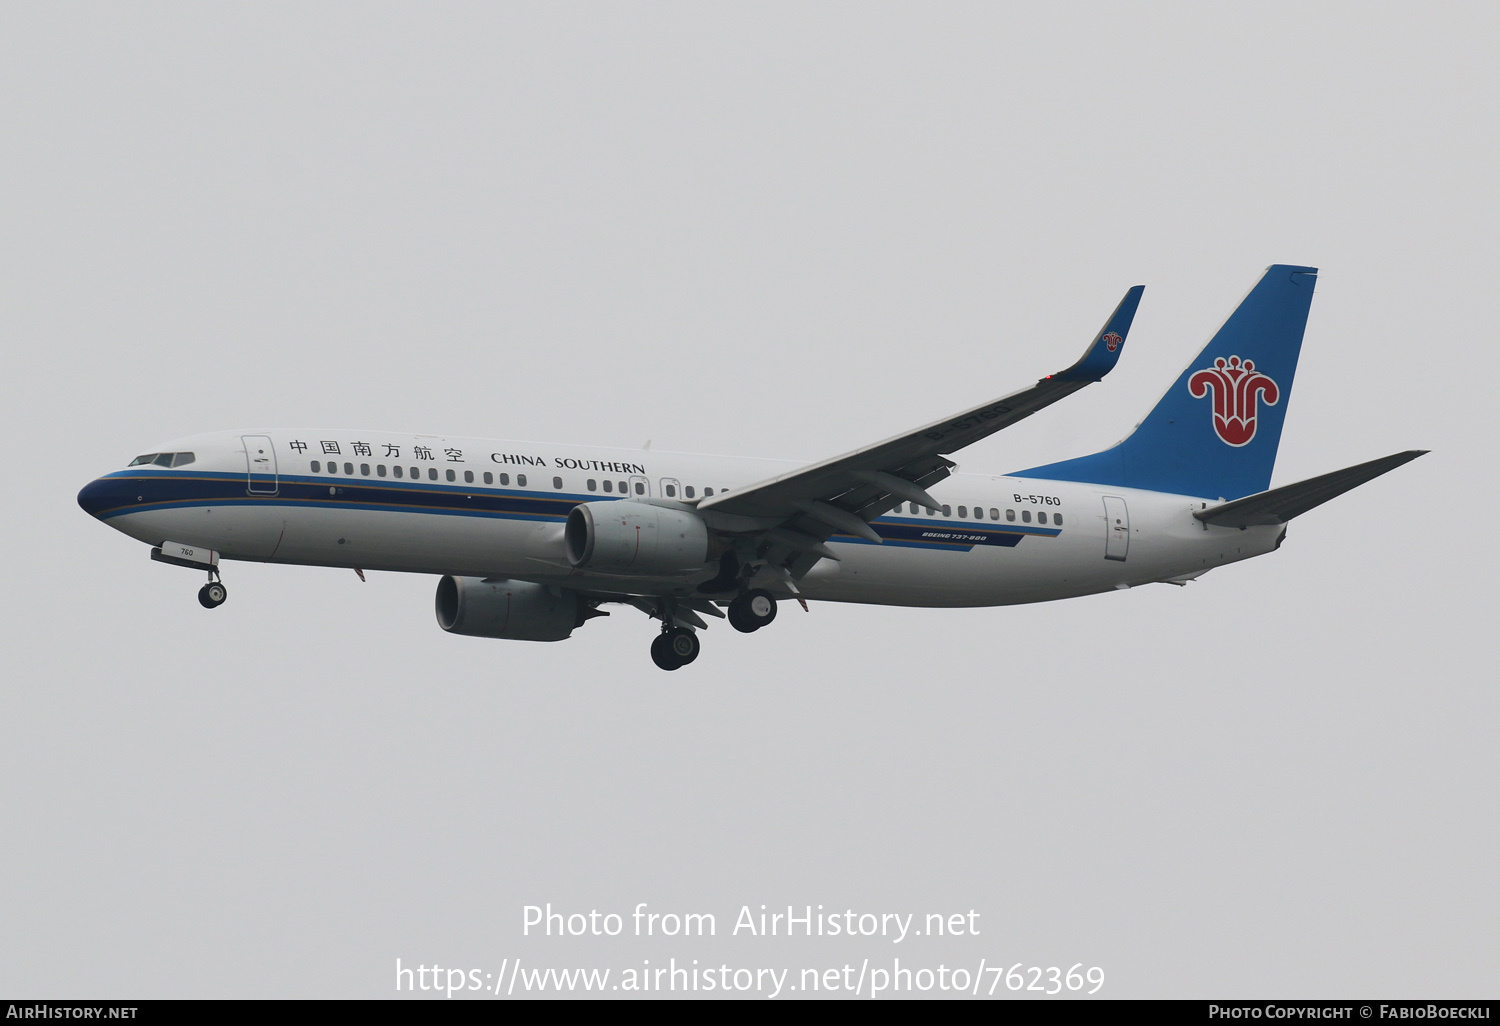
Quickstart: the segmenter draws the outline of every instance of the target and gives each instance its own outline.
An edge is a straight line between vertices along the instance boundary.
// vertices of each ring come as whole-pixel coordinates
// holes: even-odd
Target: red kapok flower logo
[[[1188,387],[1193,398],[1203,398],[1211,390],[1213,394],[1213,426],[1220,439],[1230,446],[1240,447],[1249,443],[1256,434],[1258,401],[1262,399],[1270,407],[1279,401],[1279,388],[1273,380],[1256,370],[1253,361],[1231,356],[1216,359],[1213,367],[1197,371],[1189,378]]]

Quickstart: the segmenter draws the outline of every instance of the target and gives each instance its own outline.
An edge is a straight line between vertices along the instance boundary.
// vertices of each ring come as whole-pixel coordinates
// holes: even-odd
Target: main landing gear
[[[775,619],[777,612],[777,602],[771,594],[761,589],[754,589],[739,596],[728,605],[728,620],[735,629],[744,633],[751,633],[769,624]]]
[[[648,615],[663,622],[661,632],[653,641],[650,648],[652,659],[659,668],[669,671],[676,670],[694,661],[700,652],[700,643],[694,629],[706,629],[707,623],[699,613],[723,618],[726,614],[719,609],[719,602],[695,596],[687,597],[636,598],[629,601]],[[731,625],[740,632],[751,633],[771,623],[777,615],[778,605],[776,598],[768,591],[756,588],[743,592],[727,604],[727,617]]]
[[[686,628],[678,627],[668,627],[651,644],[651,657],[658,667],[664,670],[672,671],[690,663],[697,658],[700,650],[700,644],[694,632]]]

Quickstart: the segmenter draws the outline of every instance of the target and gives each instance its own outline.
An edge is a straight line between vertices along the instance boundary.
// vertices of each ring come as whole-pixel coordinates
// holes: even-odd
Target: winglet
[[[1052,376],[1056,380],[1067,380],[1093,382],[1099,381],[1114,368],[1123,350],[1124,343],[1145,287],[1138,285],[1130,288],[1079,361],[1067,369]]]

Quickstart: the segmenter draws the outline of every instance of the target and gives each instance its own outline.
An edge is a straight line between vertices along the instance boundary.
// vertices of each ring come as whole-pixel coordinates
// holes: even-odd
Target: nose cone
[[[134,482],[121,480],[117,478],[104,477],[91,482],[78,493],[77,500],[81,508],[91,515],[102,519],[112,511],[126,505],[135,499],[135,493],[131,491],[136,486]]]

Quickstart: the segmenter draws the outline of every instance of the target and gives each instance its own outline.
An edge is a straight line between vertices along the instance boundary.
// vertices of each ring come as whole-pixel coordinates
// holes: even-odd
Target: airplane
[[[84,486],[77,498],[84,511],[151,547],[152,559],[208,574],[198,598],[210,610],[225,602],[222,560],[254,561],[438,575],[434,609],[440,628],[453,634],[532,641],[561,641],[612,604],[636,608],[661,624],[649,650],[657,667],[674,671],[696,660],[708,616],[749,634],[770,624],[785,600],[937,607],[992,606],[1061,599],[1161,582],[1183,586],[1211,569],[1279,549],[1291,519],[1426,452],[1409,450],[1273,489],[1269,486],[1317,275],[1312,266],[1272,265],[1134,431],[1102,452],[1001,475],[959,473],[951,455],[1102,379],[1117,365],[1144,289],[1132,286],[1075,364],[1022,390],[853,452],[814,463],[343,429],[220,431],[166,443]]]

